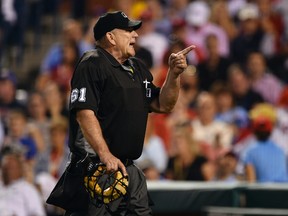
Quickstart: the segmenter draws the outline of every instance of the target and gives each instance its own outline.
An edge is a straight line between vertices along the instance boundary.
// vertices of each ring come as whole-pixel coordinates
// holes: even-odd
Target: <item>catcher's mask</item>
[[[89,194],[91,199],[93,199],[98,203],[107,204],[127,194],[128,183],[128,176],[124,176],[120,170],[111,173],[111,172],[108,173],[105,165],[101,163],[96,164],[90,163],[88,167],[88,175],[84,177],[84,184]]]

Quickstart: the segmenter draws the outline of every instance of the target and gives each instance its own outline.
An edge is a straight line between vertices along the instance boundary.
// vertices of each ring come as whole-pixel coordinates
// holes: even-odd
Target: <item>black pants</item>
[[[129,199],[122,198],[124,199],[119,199],[114,201],[108,205],[102,205],[98,207],[91,202],[87,212],[66,212],[64,216],[113,216],[117,215],[122,216],[148,216],[153,215],[149,204],[150,202],[147,189],[146,179],[142,171],[133,164],[127,167],[126,167],[129,178],[129,182],[128,189]]]

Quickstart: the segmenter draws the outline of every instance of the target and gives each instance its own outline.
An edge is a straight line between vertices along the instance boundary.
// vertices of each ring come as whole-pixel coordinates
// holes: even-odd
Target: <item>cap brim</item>
[[[142,21],[132,21],[130,20],[128,24],[128,28],[133,28],[133,30],[136,30],[140,28],[142,24]]]

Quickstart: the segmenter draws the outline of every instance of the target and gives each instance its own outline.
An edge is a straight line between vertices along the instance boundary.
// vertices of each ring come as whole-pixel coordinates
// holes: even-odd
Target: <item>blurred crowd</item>
[[[117,10],[124,11],[130,18],[143,20],[142,27],[137,31],[139,35],[135,48],[137,57],[141,58],[154,75],[154,84],[161,86],[165,80],[169,55],[179,51],[191,44],[196,45],[196,50],[187,56],[189,66],[181,76],[181,89],[178,101],[173,111],[167,115],[151,113],[148,120],[143,153],[135,162],[144,172],[148,180],[175,180],[213,182],[288,182],[288,29],[288,1],[282,0],[141,0],[102,1],[29,0],[1,0],[0,33],[0,56],[1,60],[0,87],[0,147],[1,151],[0,210],[9,212],[11,203],[20,203],[15,211],[31,212],[26,215],[62,215],[62,210],[45,205],[42,210],[38,204],[45,201],[48,195],[63,172],[69,159],[69,150],[67,144],[69,85],[74,68],[80,56],[86,51],[94,48],[93,27],[99,15],[106,11]],[[16,71],[9,69],[9,59],[12,54],[21,63],[21,58],[25,53],[25,27],[33,28],[36,36],[35,47],[41,38],[41,16],[46,13],[62,18],[60,23],[56,20],[53,24],[60,39],[56,41],[45,51],[45,55],[35,71],[29,73],[25,88],[20,89]],[[24,193],[29,193],[29,198],[25,198]],[[16,190],[21,195],[15,197]]]

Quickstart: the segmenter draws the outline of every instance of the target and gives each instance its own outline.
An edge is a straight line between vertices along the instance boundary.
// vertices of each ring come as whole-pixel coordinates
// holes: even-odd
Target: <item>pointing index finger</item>
[[[194,45],[192,45],[178,52],[176,55],[182,55],[180,54],[186,55],[187,54],[192,50],[196,48],[196,46]]]

